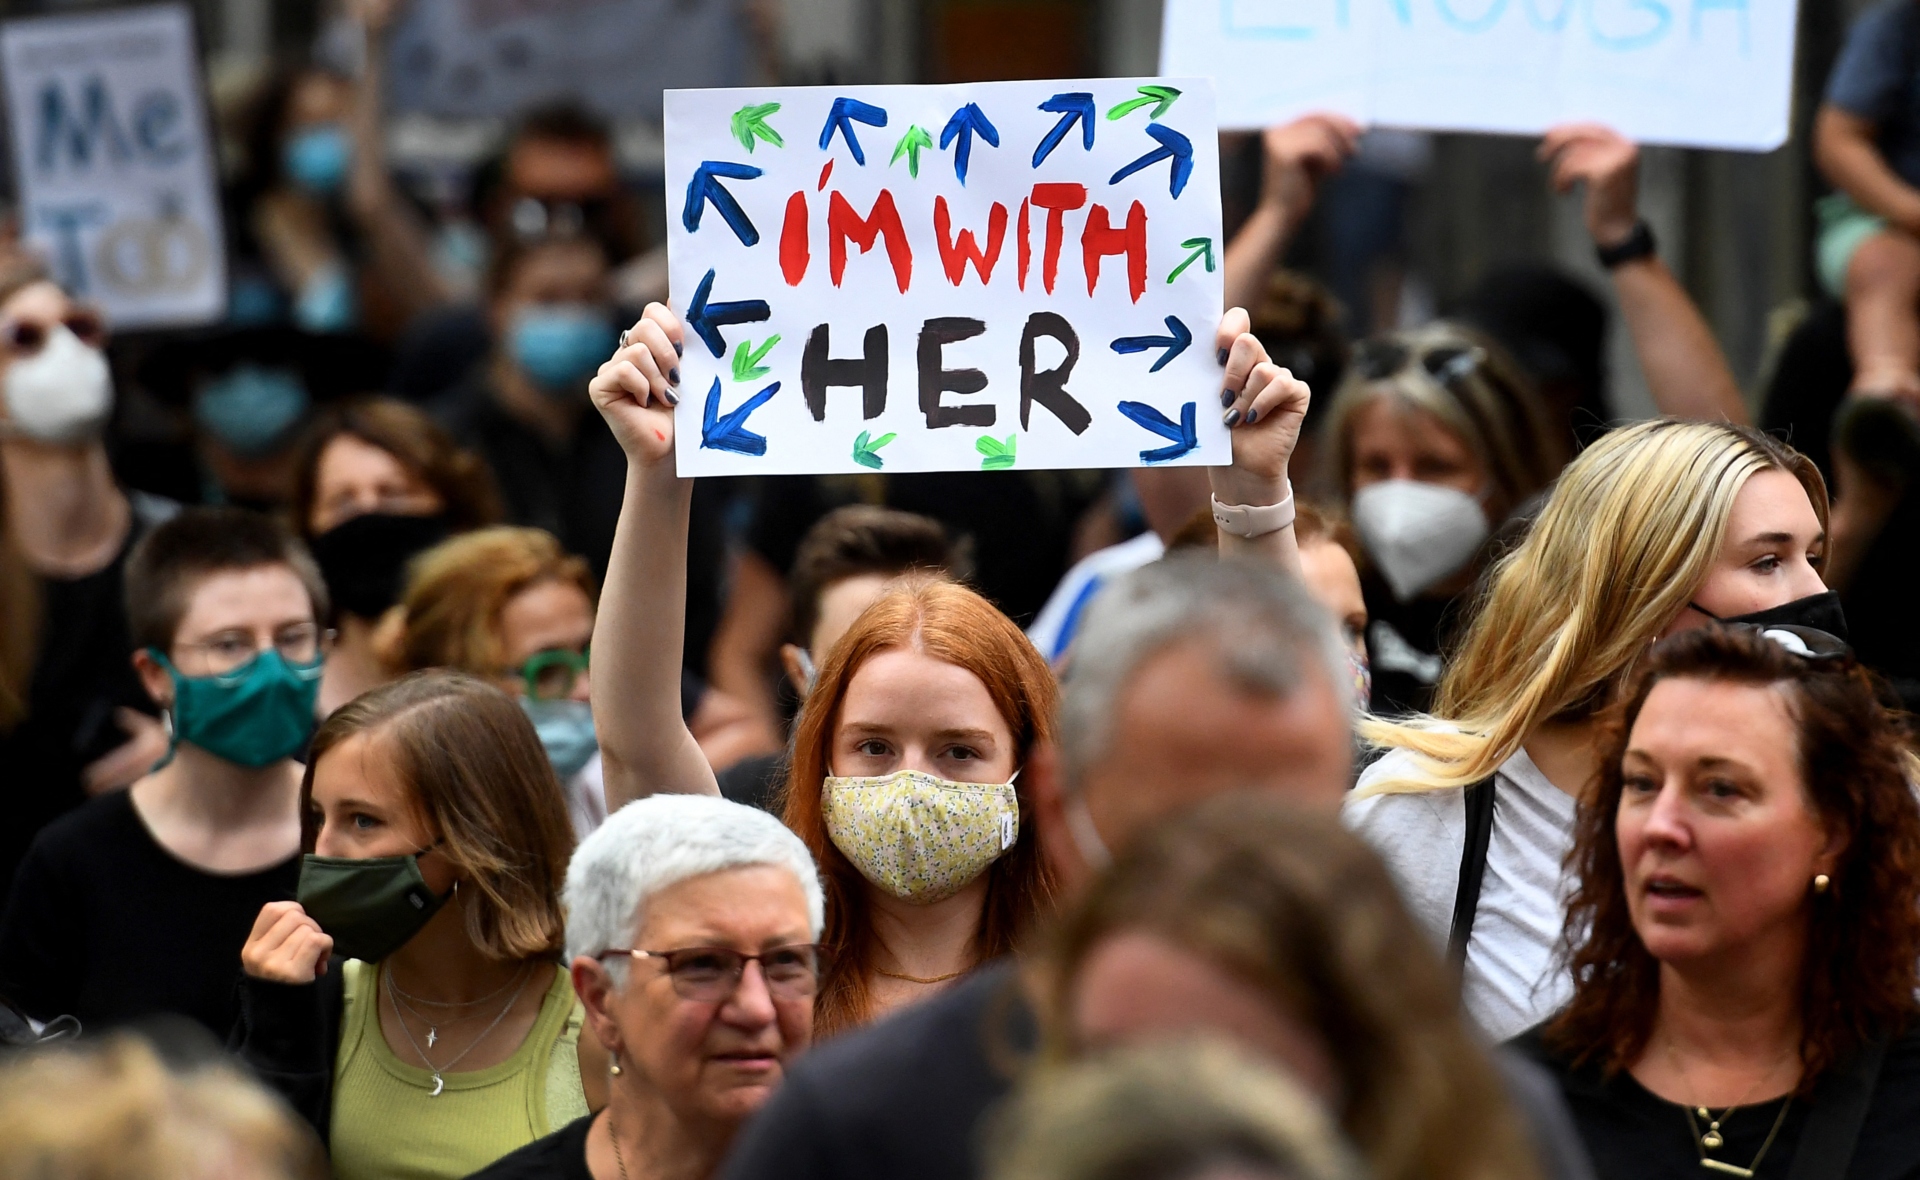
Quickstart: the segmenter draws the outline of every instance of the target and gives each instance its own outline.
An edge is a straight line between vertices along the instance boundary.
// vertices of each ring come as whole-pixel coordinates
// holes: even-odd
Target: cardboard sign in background
[[[180,326],[217,320],[226,310],[225,257],[220,207],[191,19],[184,6],[167,5],[91,14],[10,21],[0,28],[0,71],[4,80],[23,237],[49,260],[57,279],[75,296],[99,304],[115,328]]]
[[[1165,0],[1161,71],[1212,75],[1218,88],[1222,127],[1258,128],[1319,110],[1342,112],[1364,122],[1415,128],[1534,134],[1562,121],[1599,121],[1640,142],[1766,151],[1783,143],[1788,133],[1797,0]]]
[[[1221,312],[1221,227],[1212,89],[1200,79],[1105,79],[925,86],[668,91],[665,102],[671,302],[689,327],[676,422],[678,471],[683,475],[912,471],[1230,463],[1230,444],[1220,418],[1214,336]]]

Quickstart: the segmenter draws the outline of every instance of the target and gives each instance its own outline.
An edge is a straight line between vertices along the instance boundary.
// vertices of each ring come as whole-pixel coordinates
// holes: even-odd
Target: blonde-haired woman
[[[1496,564],[1428,715],[1397,722],[1365,720],[1361,736],[1390,751],[1364,774],[1344,813],[1349,825],[1387,859],[1417,916],[1463,965],[1465,1000],[1476,1021],[1495,1039],[1516,1035],[1557,1010],[1570,994],[1570,977],[1554,963],[1569,887],[1561,868],[1571,845],[1576,804],[1596,776],[1595,721],[1650,644],[1669,633],[1718,620],[1788,622],[1843,632],[1837,599],[1821,581],[1828,514],[1826,486],[1810,461],[1789,447],[1745,426],[1654,420],[1617,430],[1597,442],[1567,467],[1528,536]]]
[[[1572,437],[1560,429],[1531,381],[1497,344],[1469,329],[1440,321],[1421,328],[1370,339],[1358,346],[1321,430],[1320,477],[1328,494],[1347,506],[1363,548],[1362,578],[1374,672],[1372,706],[1376,713],[1399,714],[1427,709],[1443,669],[1441,652],[1500,525],[1550,483],[1571,454]]]
[[[416,557],[400,604],[377,645],[393,675],[437,667],[458,669],[489,679],[518,700],[531,719],[567,792],[570,819],[578,837],[591,832],[607,815],[600,756],[589,700],[589,646],[595,622],[597,587],[584,559],[566,552],[554,536],[538,528],[504,526],[478,530],[449,539]],[[759,729],[744,706],[689,674],[681,678],[682,713],[708,759],[723,767],[759,749]]]

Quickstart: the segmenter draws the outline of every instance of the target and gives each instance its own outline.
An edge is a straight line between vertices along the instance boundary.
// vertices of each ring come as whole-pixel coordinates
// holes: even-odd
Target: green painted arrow
[[[1175,268],[1167,277],[1166,282],[1170,284],[1186,269],[1196,261],[1204,257],[1205,271],[1210,272],[1216,270],[1211,237],[1197,237],[1184,240],[1180,247],[1193,250],[1192,254]]]
[[[779,102],[762,104],[745,106],[733,114],[730,121],[732,133],[750,153],[754,151],[756,137],[778,147],[785,146],[782,137],[764,121],[782,108]]]
[[[976,440],[976,450],[984,457],[981,466],[982,471],[1001,470],[1015,466],[1017,435],[1011,434],[1002,442],[990,436],[982,436]]]
[[[1159,119],[1181,94],[1180,90],[1171,87],[1156,85],[1146,85],[1138,88],[1137,92],[1140,96],[1115,105],[1107,113],[1107,120],[1118,120],[1133,111],[1149,105],[1157,104],[1150,114],[1150,119]]]
[[[908,157],[910,175],[917,178],[919,153],[922,148],[931,149],[933,142],[928,132],[915,125],[910,125],[908,130],[897,143],[889,164],[897,163],[903,154]]]
[[[897,434],[890,432],[871,442],[869,432],[863,431],[855,438],[852,456],[855,463],[877,470],[883,467],[882,457],[876,452],[895,439]]]
[[[749,351],[750,340],[744,340],[739,343],[732,358],[732,379],[737,382],[749,382],[770,373],[770,368],[758,365],[760,361],[781,338],[777,333],[768,339],[756,350]]]

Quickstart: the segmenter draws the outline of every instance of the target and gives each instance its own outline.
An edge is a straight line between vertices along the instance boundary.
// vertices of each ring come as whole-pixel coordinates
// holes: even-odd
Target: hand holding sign
[[[1623,242],[1633,233],[1637,220],[1638,147],[1608,127],[1596,124],[1571,124],[1553,128],[1544,136],[1537,155],[1552,166],[1551,182],[1556,192],[1565,194],[1577,183],[1585,183],[1584,221],[1596,244],[1609,247]]]
[[[1223,420],[1231,430],[1232,466],[1211,471],[1214,495],[1225,504],[1262,505],[1280,502],[1287,494],[1288,468],[1310,400],[1309,387],[1286,370],[1272,363],[1263,345],[1249,330],[1249,316],[1243,308],[1233,308],[1224,315],[1216,335],[1216,347],[1228,354],[1221,399],[1224,408]]]
[[[601,367],[589,385],[589,394],[631,463],[649,467],[671,459],[674,452],[674,408],[678,403],[679,364],[686,336],[678,318],[665,305],[649,303],[642,316],[624,336],[624,345]]]

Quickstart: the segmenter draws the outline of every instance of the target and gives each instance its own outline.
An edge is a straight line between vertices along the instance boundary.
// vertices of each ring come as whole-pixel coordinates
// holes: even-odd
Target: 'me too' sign
[[[94,14],[17,20],[0,27],[0,50],[24,237],[47,257],[59,282],[77,296],[98,303],[117,328],[167,326],[213,321],[226,311],[226,277],[219,202],[190,16],[184,6],[166,5]]]

